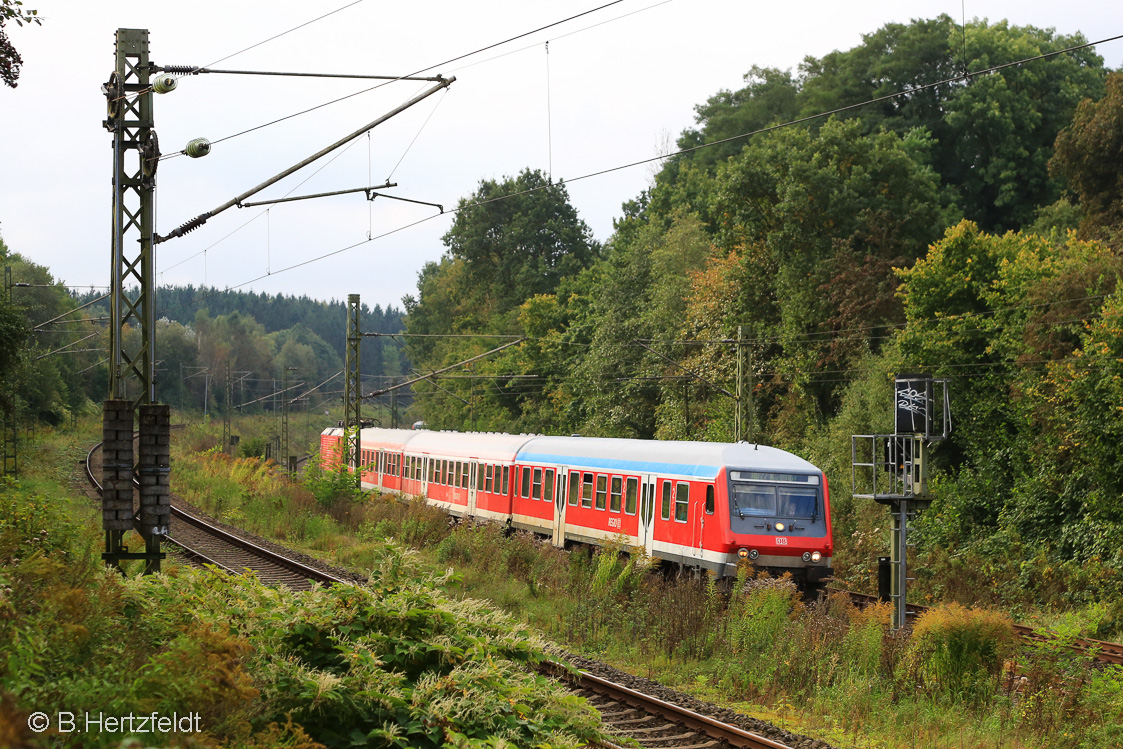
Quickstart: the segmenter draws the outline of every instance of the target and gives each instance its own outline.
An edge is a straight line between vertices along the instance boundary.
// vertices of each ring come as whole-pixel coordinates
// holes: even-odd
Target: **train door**
[[[470,517],[476,515],[477,490],[477,479],[479,468],[478,462],[474,460],[470,462],[468,492],[467,513]]]
[[[559,466],[555,483],[554,499],[553,530],[552,542],[554,546],[564,547],[565,533],[566,489],[568,485],[568,469]]]
[[[656,489],[656,481],[654,476],[650,474],[644,474],[641,478],[641,497],[638,532],[639,538],[648,556],[653,556],[654,526],[654,516]]]
[[[423,456],[417,459],[422,460],[421,469],[420,493],[423,498],[428,496],[429,457]]]

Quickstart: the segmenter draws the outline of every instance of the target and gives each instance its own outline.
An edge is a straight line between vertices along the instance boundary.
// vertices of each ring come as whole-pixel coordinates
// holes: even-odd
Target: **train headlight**
[[[811,552],[804,552],[802,556],[804,562],[808,562],[812,560],[812,556]]]
[[[738,549],[738,556],[743,559],[747,558],[749,553],[748,549],[744,548]]]
[[[751,560],[755,560],[759,557],[759,552],[755,549],[753,549],[748,552],[748,558]]]
[[[784,523],[780,522],[776,522],[775,524],[775,528],[777,532],[782,532],[786,529],[786,525]]]
[[[815,562],[819,562],[822,558],[822,554],[818,551],[811,552],[811,561]]]

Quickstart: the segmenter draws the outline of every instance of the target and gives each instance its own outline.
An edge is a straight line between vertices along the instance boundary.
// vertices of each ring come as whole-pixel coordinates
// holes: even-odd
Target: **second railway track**
[[[184,508],[181,502],[172,496],[172,515],[177,521],[175,532],[167,537],[168,541],[183,549],[185,556],[198,563],[209,564],[236,574],[251,569],[262,581],[298,590],[309,589],[313,583],[330,584],[354,582],[306,564],[226,530]],[[99,442],[87,455],[86,472],[88,481],[100,492],[100,483],[97,479],[101,446]]]

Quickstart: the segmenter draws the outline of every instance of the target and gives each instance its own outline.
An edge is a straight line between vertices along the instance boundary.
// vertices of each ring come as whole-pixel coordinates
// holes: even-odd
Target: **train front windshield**
[[[731,525],[734,532],[753,533],[754,523],[759,524],[761,519],[796,519],[814,522],[822,517],[820,476],[739,471],[729,471],[729,490]]]

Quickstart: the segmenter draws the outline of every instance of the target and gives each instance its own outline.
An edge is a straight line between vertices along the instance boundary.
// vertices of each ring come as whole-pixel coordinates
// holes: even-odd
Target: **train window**
[[[671,489],[671,485],[669,481],[663,481],[662,484],[661,511],[661,518],[664,520],[670,520]]]
[[[709,515],[714,514],[715,502],[715,490],[713,485],[707,485],[706,490],[705,512]]]
[[[554,483],[555,473],[554,469],[546,469],[544,473],[543,500],[552,502],[554,498]]]
[[[424,473],[423,467],[426,459],[420,456],[416,456],[414,463],[415,466],[414,471],[414,478],[419,481],[422,480]]]
[[[621,508],[622,490],[622,477],[612,477],[611,484],[609,507],[611,512],[620,512]]]
[[[485,477],[484,467],[479,464],[475,464],[475,467],[477,479],[477,484],[476,488],[478,492],[484,491]]]
[[[593,473],[583,473],[582,490],[582,498],[581,505],[585,508],[592,508],[593,488]]]
[[[428,483],[436,483],[435,474],[435,468],[437,461],[429,458],[428,469]]]
[[[438,483],[442,485],[447,485],[449,482],[449,461],[443,458],[440,462],[440,466],[438,470]]]
[[[791,518],[817,518],[817,491],[810,487],[806,488],[800,487],[776,487],[777,495],[777,516]]]
[[[746,515],[753,516],[771,516],[776,514],[776,502],[774,487],[753,485],[734,482],[731,488],[731,511],[741,517]]]
[[[676,522],[686,522],[688,518],[689,496],[689,484],[684,482],[679,482],[676,487],[675,508],[675,518]]]
[[[607,490],[607,477],[603,475],[597,475],[596,500],[596,509],[600,510],[604,510],[606,506]]]
[[[535,499],[542,499],[542,468],[533,468],[533,480],[531,496]]]
[[[485,470],[485,486],[484,491],[491,493],[493,490],[493,472],[494,466],[488,463]]]
[[[626,514],[632,515],[636,514],[637,495],[638,479],[634,478],[628,478],[626,484],[624,510]]]
[[[504,496],[508,496],[510,466],[502,466],[502,479],[501,494]]]
[[[572,506],[577,506],[580,487],[580,480],[581,476],[579,472],[571,472],[569,476],[568,504]]]
[[[524,466],[521,471],[520,496],[523,498],[527,498],[531,496],[530,493],[531,484],[530,479],[530,468]]]
[[[467,490],[470,486],[471,473],[470,472],[470,463],[466,462],[462,464],[460,487]]]

